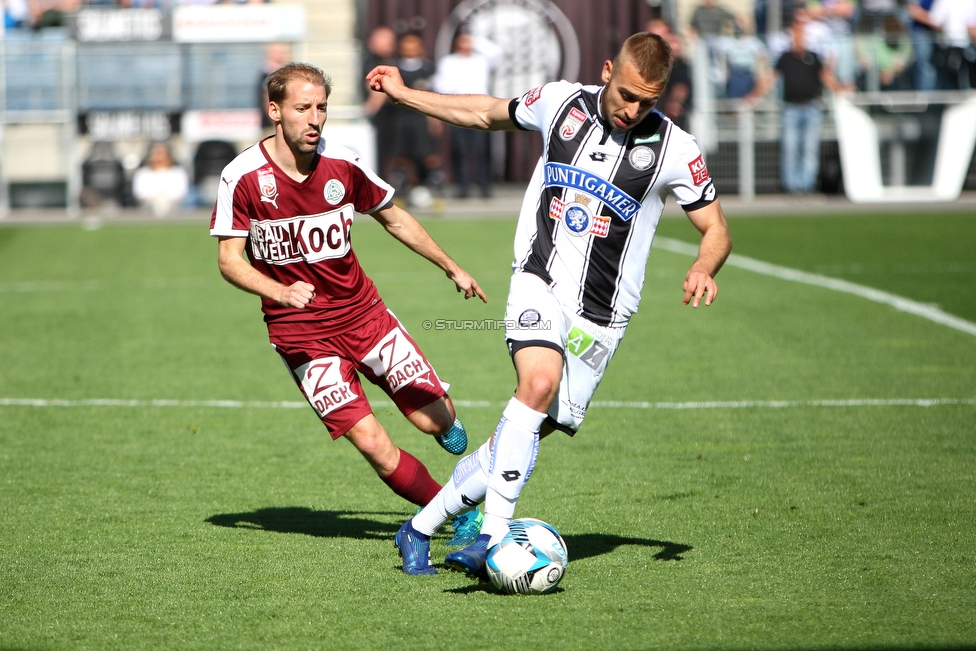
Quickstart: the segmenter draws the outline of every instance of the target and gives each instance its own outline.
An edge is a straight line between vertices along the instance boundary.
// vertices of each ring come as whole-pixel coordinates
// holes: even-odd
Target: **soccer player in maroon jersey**
[[[371,215],[396,239],[443,270],[466,299],[476,297],[488,301],[476,281],[447,255],[411,215],[392,203],[393,189],[362,163],[354,152],[321,138],[332,81],[317,67],[290,62],[268,77],[269,114],[276,133],[245,150],[224,169],[211,222],[211,235],[219,238],[218,263],[223,277],[238,288],[260,296],[271,342],[293,374],[295,381],[334,439],[344,436],[358,449],[385,483],[397,494],[418,505],[426,505],[441,488],[419,460],[396,446],[373,414],[360,382],[359,374],[384,389],[404,415],[421,431],[432,435],[452,454],[462,454],[468,440],[443,383],[402,325],[382,301],[372,281],[364,273],[349,241],[355,211]]]

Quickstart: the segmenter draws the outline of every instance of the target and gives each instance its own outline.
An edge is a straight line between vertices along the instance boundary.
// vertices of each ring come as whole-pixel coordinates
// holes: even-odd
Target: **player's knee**
[[[525,404],[530,407],[539,411],[544,411],[552,401],[558,391],[559,379],[551,377],[546,374],[536,373],[520,383],[520,393],[525,399],[519,399]]]
[[[383,427],[373,417],[368,417],[358,423],[344,435],[357,449],[373,468],[381,475],[388,474],[395,469],[398,456],[397,449]]]

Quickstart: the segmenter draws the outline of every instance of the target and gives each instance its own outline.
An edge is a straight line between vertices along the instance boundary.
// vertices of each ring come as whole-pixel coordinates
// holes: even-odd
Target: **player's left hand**
[[[698,308],[704,297],[704,303],[707,307],[717,298],[718,288],[713,278],[708,274],[702,271],[695,269],[691,269],[686,276],[683,285],[684,294],[683,302],[686,306],[690,301],[694,308]]]
[[[474,278],[462,269],[458,269],[454,274],[448,274],[448,277],[455,282],[458,292],[463,292],[465,300],[476,296],[480,297],[483,302],[487,304],[487,297]]]

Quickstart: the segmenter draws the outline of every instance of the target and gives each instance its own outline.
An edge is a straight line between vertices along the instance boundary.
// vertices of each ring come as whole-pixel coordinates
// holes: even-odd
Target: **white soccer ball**
[[[513,519],[509,524],[509,530],[499,543],[489,549],[486,562],[488,575],[493,585],[503,592],[511,594],[542,594],[553,592],[564,575],[569,561],[565,543],[554,527],[540,520],[529,518]]]

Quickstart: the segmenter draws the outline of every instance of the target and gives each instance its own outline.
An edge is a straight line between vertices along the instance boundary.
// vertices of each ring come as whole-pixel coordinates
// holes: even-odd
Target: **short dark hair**
[[[267,80],[268,100],[280,104],[285,98],[288,84],[295,79],[300,79],[325,88],[327,99],[332,93],[332,79],[319,68],[309,64],[290,61],[270,75]]]
[[[670,45],[661,36],[647,32],[640,32],[629,37],[623,44],[613,61],[614,69],[627,60],[632,62],[640,75],[647,82],[667,84],[674,64],[674,56]]]

